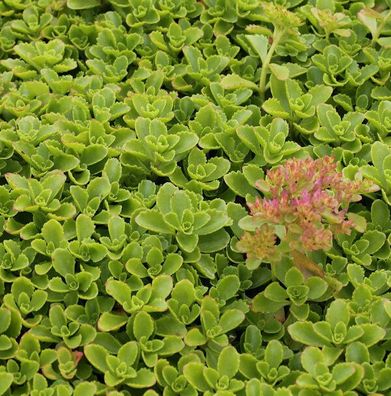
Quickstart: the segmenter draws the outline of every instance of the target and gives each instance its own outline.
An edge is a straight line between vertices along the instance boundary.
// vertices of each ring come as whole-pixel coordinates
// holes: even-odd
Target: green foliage
[[[381,187],[382,191],[383,198],[387,204],[391,204],[390,198],[391,190],[390,169],[391,155],[391,151],[389,145],[381,142],[376,142],[371,146],[370,157],[369,161],[372,165],[368,164],[363,166],[363,173],[369,178],[375,181]]]
[[[156,207],[149,209],[145,209],[138,214],[135,220],[137,224],[143,228],[157,233],[174,235],[179,246],[185,253],[191,253],[197,250],[199,241],[206,238],[210,239],[210,247],[206,249],[208,253],[216,251],[214,244],[216,244],[219,250],[225,247],[229,240],[229,235],[224,231],[223,227],[230,224],[230,220],[226,212],[226,205],[224,201],[220,199],[215,199],[211,201],[203,201],[201,195],[187,191],[180,190],[172,184],[166,183],[159,190],[156,196]],[[205,251],[201,244],[201,251]]]
[[[2,0],[0,10],[0,396],[36,396],[158,396],[350,396],[391,394],[391,247],[391,0]],[[297,168],[284,176],[293,193],[288,205],[282,190],[267,182],[289,166]],[[270,201],[276,196],[282,199],[278,208]],[[315,179],[310,171],[315,161],[318,165]]]

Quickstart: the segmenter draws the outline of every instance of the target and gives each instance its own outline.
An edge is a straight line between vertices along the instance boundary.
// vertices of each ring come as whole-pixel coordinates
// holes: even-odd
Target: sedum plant
[[[147,209],[140,212],[136,218],[137,224],[142,227],[158,233],[174,235],[179,246],[184,252],[191,253],[196,249],[200,238],[209,238],[221,241],[224,247],[225,241],[227,234],[224,230],[224,226],[229,225],[230,219],[226,212],[226,206],[224,201],[217,199],[210,201],[203,201],[200,195],[189,191],[181,191],[172,184],[166,183],[158,192],[156,198],[156,207],[152,209]]]
[[[390,169],[391,97],[391,0],[2,0],[0,8],[0,396],[198,396],[333,396],[390,395],[391,273]]]
[[[257,181],[256,187],[265,194],[267,198],[257,198],[254,202],[249,204],[250,210],[250,216],[242,220],[242,227],[251,230],[245,232],[236,247],[240,250],[247,253],[249,268],[256,268],[264,260],[276,265],[286,254],[290,255],[296,265],[313,271],[318,274],[323,273],[316,265],[312,265],[306,254],[313,251],[331,249],[334,234],[350,234],[352,228],[360,225],[353,219],[357,216],[347,213],[349,203],[360,200],[359,191],[370,192],[378,187],[367,182],[344,180],[343,175],[336,170],[336,164],[332,157],[324,157],[320,159],[292,159],[268,172],[264,180]]]

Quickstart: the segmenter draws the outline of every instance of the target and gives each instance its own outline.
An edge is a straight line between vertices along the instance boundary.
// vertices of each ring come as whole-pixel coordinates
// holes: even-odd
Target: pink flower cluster
[[[245,232],[242,237],[237,246],[240,250],[247,253],[247,257],[253,259],[259,259],[272,258],[276,253],[276,236],[274,232],[273,228],[265,224],[259,228],[254,231],[254,233]]]
[[[364,182],[346,180],[341,173],[337,171],[337,165],[332,157],[327,156],[320,159],[314,160],[310,158],[304,159],[290,159],[285,164],[268,171],[265,180],[258,181],[257,186],[265,195],[264,199],[257,198],[255,202],[249,205],[251,215],[258,221],[265,224],[285,227],[285,235],[284,239],[288,244],[289,248],[303,252],[319,250],[327,250],[332,247],[333,234],[340,233],[349,234],[354,224],[346,216],[349,203],[360,200],[359,192],[369,192],[371,187]],[[261,234],[268,234],[263,243],[270,246],[262,248],[263,253],[271,251],[271,244],[273,240],[270,236],[270,227],[254,234],[245,233],[240,244],[241,248],[250,249],[251,236],[259,241]],[[251,256],[256,256],[255,252],[246,251]],[[266,254],[262,254],[263,258],[257,255],[259,259],[264,259]]]

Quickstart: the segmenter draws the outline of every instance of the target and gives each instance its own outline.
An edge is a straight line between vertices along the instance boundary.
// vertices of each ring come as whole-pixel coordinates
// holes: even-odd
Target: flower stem
[[[266,79],[269,67],[269,65],[274,54],[275,50],[279,43],[282,37],[284,32],[283,31],[275,30],[273,36],[273,41],[262,65],[262,67],[260,79],[260,86],[259,84],[260,90],[260,95],[263,103],[264,100],[266,88]]]
[[[302,253],[294,249],[291,253],[293,260],[294,265],[303,272],[305,271],[318,276],[322,278],[324,278],[325,275],[322,269],[308,257]]]

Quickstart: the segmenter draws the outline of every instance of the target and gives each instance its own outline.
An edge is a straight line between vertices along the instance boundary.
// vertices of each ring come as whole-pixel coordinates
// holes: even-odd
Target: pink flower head
[[[275,253],[275,249],[276,237],[272,228],[267,225],[263,225],[263,226],[259,228],[253,233],[245,232],[240,240],[237,245],[239,250],[246,253],[249,258],[255,258],[261,260],[270,257]]]
[[[257,198],[255,202],[249,206],[251,215],[270,225],[285,227],[285,238],[291,248],[303,251],[326,250],[332,246],[333,233],[349,234],[354,224],[346,218],[347,206],[361,197],[357,194],[361,191],[371,191],[372,187],[362,182],[346,180],[337,169],[337,164],[332,157],[327,156],[322,158],[314,160],[310,158],[302,159],[289,159],[286,163],[268,171],[265,180],[259,182],[258,186],[265,194],[265,198]],[[257,242],[267,234],[267,240],[271,242],[270,227],[254,233],[246,233],[242,240],[242,247],[251,255],[251,248],[256,256],[264,255],[266,251],[262,249],[263,255],[258,251]]]

